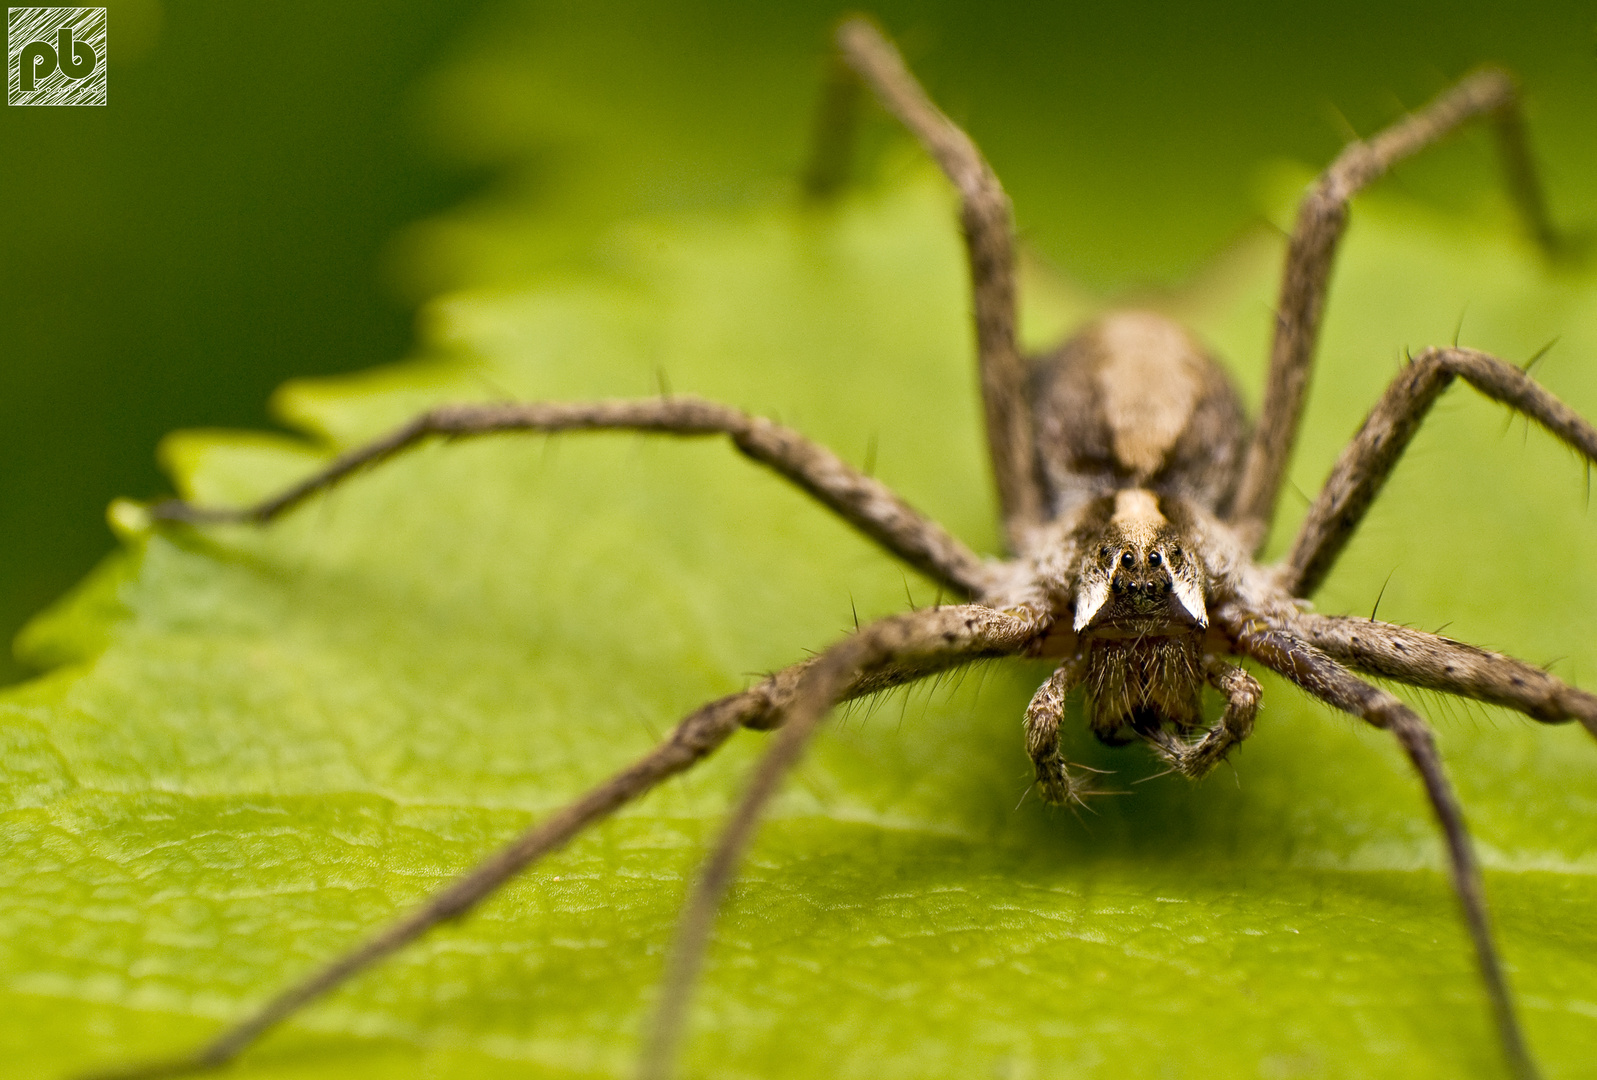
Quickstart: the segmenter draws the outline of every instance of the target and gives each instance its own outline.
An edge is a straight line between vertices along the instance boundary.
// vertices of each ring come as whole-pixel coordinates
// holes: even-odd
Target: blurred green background
[[[506,278],[582,256],[594,232],[629,210],[727,205],[784,197],[802,155],[833,3],[651,4],[449,0],[241,5],[193,0],[126,0],[111,4],[107,108],[5,108],[0,123],[0,579],[0,634],[8,636],[112,547],[102,510],[112,496],[165,491],[153,452],[160,435],[179,426],[265,426],[269,391],[288,376],[351,370],[404,355],[417,303],[485,271],[480,260],[442,258],[501,226],[495,209],[534,193],[548,213],[492,274]],[[1367,133],[1481,60],[1501,61],[1520,73],[1529,95],[1531,131],[1556,215],[1590,223],[1597,193],[1597,12],[1591,4],[1361,3],[1300,8],[1278,4],[983,5],[879,3],[874,8],[942,103],[970,127],[1008,183],[1032,249],[1091,286],[1117,292],[1177,282],[1259,220],[1259,177],[1272,159],[1326,162],[1350,131]],[[1478,145],[1467,143],[1405,168],[1391,182],[1460,213],[1495,195]],[[503,108],[483,111],[484,88]]]

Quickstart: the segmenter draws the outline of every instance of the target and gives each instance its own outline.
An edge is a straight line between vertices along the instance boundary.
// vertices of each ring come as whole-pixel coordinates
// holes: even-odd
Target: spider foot
[[[1160,728],[1144,736],[1160,756],[1171,765],[1172,769],[1191,779],[1200,779],[1227,757],[1231,750],[1251,734],[1262,694],[1259,684],[1241,668],[1230,664],[1211,662],[1207,665],[1209,681],[1226,697],[1226,707],[1218,722],[1195,738],[1189,739],[1174,731]]]
[[[1087,808],[1087,800],[1095,795],[1107,793],[1093,787],[1090,778],[1071,771],[1071,766],[1060,757],[1049,761],[1037,763],[1036,788],[1043,800],[1052,805]],[[1092,771],[1083,766],[1075,766],[1084,771]]]
[[[1241,740],[1223,726],[1216,726],[1194,741],[1187,741],[1176,735],[1162,731],[1147,738],[1157,754],[1171,766],[1173,770],[1193,780],[1201,779],[1225,758]]]

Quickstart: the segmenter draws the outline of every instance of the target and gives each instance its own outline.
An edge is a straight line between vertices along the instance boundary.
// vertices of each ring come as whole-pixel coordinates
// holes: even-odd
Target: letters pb
[[[79,80],[93,73],[98,57],[87,41],[74,39],[71,27],[63,27],[58,31],[56,48],[43,41],[31,42],[24,46],[19,57],[20,90],[30,92],[34,90],[36,80],[46,78],[58,68],[68,79]]]

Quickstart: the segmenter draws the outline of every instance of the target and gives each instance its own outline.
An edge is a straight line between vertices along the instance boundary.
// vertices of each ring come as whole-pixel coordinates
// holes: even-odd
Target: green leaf
[[[574,434],[483,439],[424,449],[361,477],[272,527],[128,532],[126,550],[28,631],[25,649],[57,670],[0,698],[0,814],[9,844],[0,882],[0,1048],[14,1076],[39,1077],[183,1049],[410,906],[512,835],[640,753],[680,714],[836,638],[861,619],[933,602],[935,590],[719,442]],[[695,1017],[687,1068],[701,1076],[1500,1076],[1498,1052],[1426,806],[1389,740],[1269,679],[1258,733],[1228,768],[1199,785],[1164,775],[1143,748],[1107,750],[1073,729],[1067,751],[1127,791],[1081,821],[1030,800],[1018,720],[1047,666],[1014,661],[841,712],[779,801],[723,914]],[[611,229],[590,270],[461,291],[428,307],[422,358],[358,377],[290,384],[276,405],[314,444],[273,436],[191,432],[170,439],[164,453],[180,491],[211,504],[253,498],[438,400],[646,395],[668,385],[780,417],[859,463],[875,445],[876,473],[980,550],[997,551],[992,499],[980,447],[962,262],[949,194],[918,157],[902,156],[881,185],[824,212],[775,198],[763,209],[634,219]],[[251,1052],[238,1077],[620,1075],[628,1071],[686,882],[765,737],[746,733],[707,765],[583,837],[481,909],[358,979]],[[1381,615],[1511,650],[1589,683],[1596,663],[1597,545],[1576,465],[1543,435],[1505,437],[1501,412],[1458,390],[1438,409],[1322,596],[1321,609],[1366,612],[1390,570]],[[1311,492],[1408,345],[1462,339],[1515,359],[1562,335],[1539,375],[1587,416],[1597,412],[1597,300],[1591,275],[1545,268],[1502,219],[1461,226],[1391,197],[1363,202],[1340,269],[1295,484]],[[1418,701],[1434,718],[1488,867],[1488,887],[1532,1042],[1552,1076],[1577,1076],[1597,1035],[1597,747],[1582,733],[1432,697]],[[1257,387],[1280,246],[1275,238],[1242,244],[1189,291],[1156,302],[1191,321]],[[1028,336],[1041,343],[1098,304],[1035,266],[1026,274]]]

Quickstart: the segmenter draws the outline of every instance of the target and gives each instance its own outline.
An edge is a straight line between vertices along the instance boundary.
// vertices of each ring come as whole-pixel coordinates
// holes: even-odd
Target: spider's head
[[[1202,569],[1191,545],[1160,512],[1155,495],[1136,488],[1117,493],[1113,515],[1094,541],[1087,544],[1075,591],[1074,630],[1104,630],[1153,635],[1184,632],[1207,626]]]

